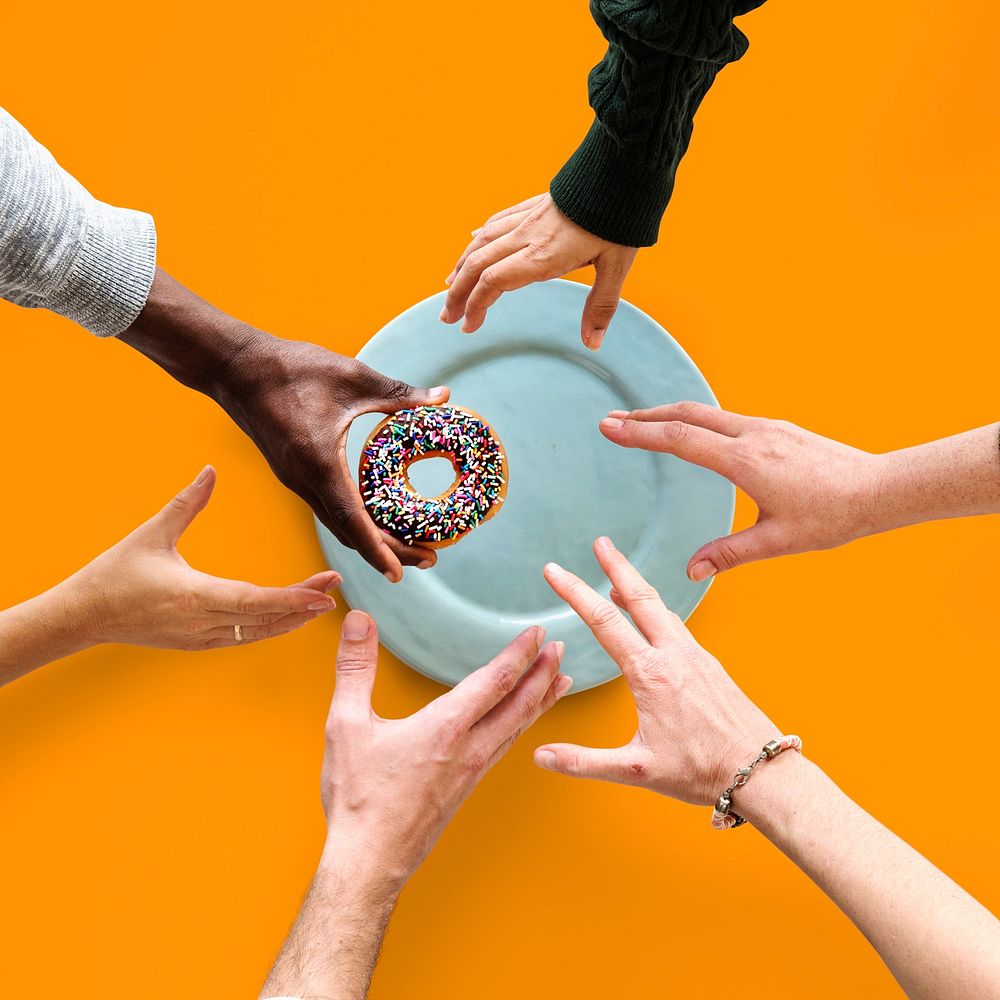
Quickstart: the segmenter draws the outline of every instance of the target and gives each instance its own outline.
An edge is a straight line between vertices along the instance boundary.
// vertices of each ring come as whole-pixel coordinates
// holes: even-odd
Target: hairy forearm
[[[879,532],[931,520],[994,513],[1000,513],[1000,426],[993,424],[934,442],[900,450],[877,457],[874,527]]]
[[[0,687],[47,663],[82,650],[94,644],[85,614],[67,581],[38,596],[0,613]]]
[[[871,942],[909,997],[921,1000],[949,1000],[974,996],[982,1000],[1000,997],[1000,922],[965,891],[846,796],[817,766],[796,754],[785,753],[758,770],[751,781],[737,793],[735,807],[826,892]]]
[[[260,998],[291,996],[305,1000],[363,1000],[367,993],[384,934],[402,887],[402,881],[388,877],[353,845],[338,844],[330,840],[297,919],[261,991]]]

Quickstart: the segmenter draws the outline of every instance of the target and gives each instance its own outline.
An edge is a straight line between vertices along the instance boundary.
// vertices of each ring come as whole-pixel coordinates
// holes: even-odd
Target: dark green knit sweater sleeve
[[[603,60],[589,73],[589,96],[596,118],[585,139],[551,183],[551,195],[562,212],[589,232],[615,243],[637,247],[654,245],[657,239],[660,220],[672,194],[676,170],[689,144],[695,112],[723,66],[740,58],[749,47],[746,37],[734,24],[734,18],[761,5],[765,0],[590,0],[591,12],[610,46]]]

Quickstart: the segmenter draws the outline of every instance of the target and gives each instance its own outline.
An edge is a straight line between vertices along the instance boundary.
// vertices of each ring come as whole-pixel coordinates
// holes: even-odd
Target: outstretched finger
[[[302,582],[291,585],[294,588],[299,588],[313,590],[323,593],[325,593],[334,588],[339,586],[342,582],[341,574],[332,570],[326,570],[315,574]]]
[[[572,608],[630,680],[633,675],[633,667],[649,648],[647,644],[612,602],[598,594],[581,579],[553,562],[544,567],[545,578],[554,591]]]
[[[553,684],[559,671],[564,650],[564,643],[554,641],[543,646],[534,661],[512,692],[504,698],[471,728],[472,738],[481,740],[487,752],[492,755],[503,745],[514,739],[537,719],[543,701]]]
[[[532,253],[530,247],[526,247],[483,270],[465,305],[465,319],[461,328],[464,333],[475,333],[485,321],[487,311],[504,293],[524,287],[534,282],[547,280],[573,269],[554,261],[540,262]]]
[[[297,630],[318,616],[320,611],[288,614],[266,624],[242,624],[238,622],[213,627],[206,635],[206,647],[211,648],[241,645],[276,637]],[[239,625],[239,637],[238,639],[235,625]]]
[[[644,422],[661,422],[676,421],[697,426],[732,437],[737,437],[750,430],[759,419],[724,410],[716,406],[694,401],[681,401],[654,407],[629,411],[617,410],[610,412],[608,417]]]
[[[546,192],[533,196],[505,209],[491,215],[487,220],[487,224],[512,214],[529,211],[535,207],[548,196],[548,192]]]
[[[313,509],[323,524],[328,528],[347,546],[354,549],[371,565],[383,574],[392,584],[402,580],[402,564],[400,558],[388,543],[389,537],[379,529],[369,515],[348,467],[345,446],[341,443],[334,458],[325,487],[320,489],[319,505]]]
[[[250,616],[293,613],[311,611],[324,611],[334,606],[334,600],[322,591],[301,587],[263,587],[242,581],[225,580],[203,576],[204,611],[211,613],[231,613]]]
[[[456,710],[470,729],[514,690],[537,656],[544,637],[544,629],[536,626],[526,629],[486,665],[473,672],[459,683],[452,691],[442,697],[438,702],[443,708]]]
[[[622,600],[614,602],[627,611],[635,624],[650,643],[655,646],[665,645],[686,631],[679,618],[666,608],[658,593],[640,574],[614,545],[610,538],[602,537],[595,540],[594,549],[599,563],[611,582],[616,594]]]
[[[729,478],[736,474],[737,464],[737,453],[734,439],[698,426],[679,421],[647,422],[608,417],[600,421],[600,431],[607,438],[620,446],[661,452],[674,455],[685,461],[707,468]]]
[[[483,274],[487,269],[508,257],[516,254],[528,245],[528,237],[519,227],[508,234],[497,239],[468,256],[449,289],[439,318],[446,323],[455,323],[466,314],[469,297],[480,282]]]
[[[449,275],[445,280],[445,284],[450,286],[461,269],[469,255],[490,243],[516,229],[527,216],[528,211],[516,213],[512,213],[494,221],[488,222],[479,230],[463,252]]]

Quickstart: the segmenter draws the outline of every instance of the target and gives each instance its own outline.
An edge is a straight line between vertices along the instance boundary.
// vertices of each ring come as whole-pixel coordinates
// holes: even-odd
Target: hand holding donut
[[[346,460],[345,443],[353,419],[367,412],[391,413],[407,407],[446,402],[447,388],[421,389],[382,374],[362,363],[308,342],[285,340],[228,317],[158,269],[146,305],[137,321],[118,338],[155,361],[176,379],[214,399],[257,446],[280,481],[309,505],[319,520],[339,539],[394,583],[402,579],[402,564],[429,568],[437,559],[432,550],[407,546],[381,532],[367,515]]]
[[[202,650],[256,641],[293,631],[336,605],[326,592],[341,581],[337,572],[320,572],[300,584],[275,589],[243,582],[216,578],[191,568],[176,549],[179,538],[209,501],[216,479],[215,470],[207,466],[195,481],[176,495],[160,512],[59,586],[61,605],[72,609],[79,639],[89,645],[112,642],[164,648]]]

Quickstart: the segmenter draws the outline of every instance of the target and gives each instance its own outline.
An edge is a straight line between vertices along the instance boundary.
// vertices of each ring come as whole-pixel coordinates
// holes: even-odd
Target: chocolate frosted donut
[[[423,406],[391,414],[374,429],[362,452],[359,470],[360,487],[366,509],[376,524],[406,544],[435,548],[451,545],[496,513],[506,496],[507,459],[503,447],[489,425],[476,413],[456,406]],[[428,499],[413,488],[407,471],[416,460],[440,456],[451,460],[457,479],[447,492]]]

